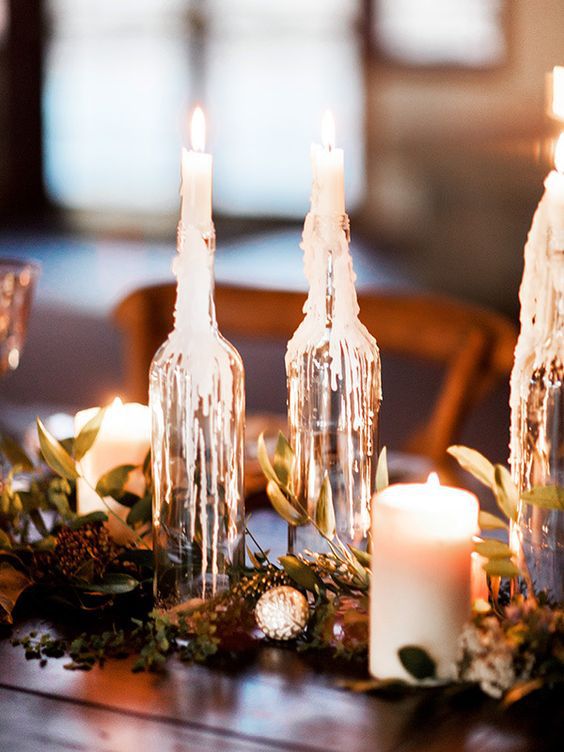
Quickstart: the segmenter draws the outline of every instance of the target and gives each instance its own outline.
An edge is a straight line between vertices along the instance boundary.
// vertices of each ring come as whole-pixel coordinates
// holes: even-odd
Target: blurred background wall
[[[328,106],[335,112],[338,144],[345,149],[347,202],[352,218],[354,259],[361,287],[403,286],[462,297],[516,316],[524,240],[549,167],[558,124],[547,115],[547,72],[564,61],[564,4],[559,0],[287,0],[267,3],[253,0],[0,0],[0,254],[37,256],[45,267],[21,369],[1,385],[4,398],[17,405],[35,400],[66,405],[101,403],[122,387],[120,340],[108,316],[120,297],[137,285],[169,279],[178,209],[180,145],[187,142],[188,112],[199,101],[208,115],[208,145],[214,156],[214,205],[218,239],[217,267],[219,280],[305,289],[298,244],[310,190],[309,146],[319,139],[321,113]],[[272,390],[251,362],[251,405],[263,407]],[[284,378],[280,351],[275,404],[283,410]],[[501,395],[502,421],[506,421],[506,395]],[[255,366],[268,356],[255,354]]]

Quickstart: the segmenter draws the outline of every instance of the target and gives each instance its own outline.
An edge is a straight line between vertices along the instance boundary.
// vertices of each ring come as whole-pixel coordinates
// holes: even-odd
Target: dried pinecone
[[[236,597],[242,598],[248,602],[253,604],[267,591],[275,587],[285,585],[295,585],[284,570],[280,569],[270,564],[250,575],[245,576],[231,589],[231,593]]]
[[[111,538],[105,525],[101,522],[90,522],[75,530],[67,526],[63,527],[57,535],[55,550],[56,563],[60,572],[67,577],[84,575],[88,562],[92,561],[92,572],[95,579],[102,579],[109,564],[117,554],[117,549]]]

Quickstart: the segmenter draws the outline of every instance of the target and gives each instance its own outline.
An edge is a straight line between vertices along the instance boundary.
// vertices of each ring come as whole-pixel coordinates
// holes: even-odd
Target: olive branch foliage
[[[258,460],[267,481],[266,492],[274,510],[289,526],[312,526],[323,542],[324,553],[310,551],[282,556],[275,565],[251,534],[256,550],[247,549],[251,566],[234,573],[231,589],[200,606],[168,616],[151,610],[152,556],[146,541],[151,528],[152,479],[149,454],[141,465],[121,465],[104,474],[93,488],[107,510],[81,516],[76,513],[76,482],[89,483],[82,472],[81,461],[94,444],[106,412],[101,408],[74,439],[58,441],[38,418],[37,425],[40,455],[35,461],[9,436],[0,437],[0,452],[9,468],[2,480],[0,499],[0,623],[13,624],[15,607],[30,593],[40,593],[85,614],[110,613],[112,622],[105,631],[86,631],[68,638],[48,632],[14,636],[12,643],[23,647],[26,657],[43,663],[50,658],[69,657],[65,669],[88,670],[109,660],[134,656],[133,671],[160,670],[172,654],[185,661],[208,661],[221,654],[238,655],[257,645],[253,607],[263,592],[280,584],[291,584],[308,596],[311,617],[303,636],[296,642],[297,650],[328,649],[337,656],[365,660],[368,646],[368,593],[370,582],[370,552],[343,542],[338,534],[330,482],[326,473],[314,504],[306,504],[297,492],[295,451],[280,432],[271,461],[263,435],[258,439]],[[519,495],[506,468],[492,464],[475,450],[455,445],[448,450],[458,463],[493,491],[501,517],[480,510],[479,525],[483,532],[505,532],[517,516]],[[129,545],[111,548],[107,564],[100,568],[87,558],[74,573],[64,575],[51,565],[57,558],[57,545],[65,529],[74,533],[94,527],[99,530],[110,515],[128,534]],[[482,604],[477,620],[491,612],[504,625],[504,605],[499,602],[500,580],[524,581],[529,607],[541,609],[526,566],[504,541],[480,536],[475,542],[475,550],[483,557],[490,595],[490,604]],[[397,652],[402,665],[416,680],[435,683],[435,662],[423,648],[408,644]],[[564,494],[560,488],[534,489],[521,497],[521,502],[558,510],[564,509]],[[344,683],[350,690],[387,692],[410,691],[401,681],[369,679]],[[506,693],[507,705],[544,686],[546,678],[540,674]],[[385,447],[377,460],[376,491],[384,489],[389,483]],[[127,484],[134,473],[144,478],[142,495],[132,493]],[[525,642],[536,639],[520,622],[509,630]],[[108,496],[130,509],[124,521],[107,502]],[[336,639],[335,624],[340,621],[344,638]],[[555,666],[552,655],[546,665]]]

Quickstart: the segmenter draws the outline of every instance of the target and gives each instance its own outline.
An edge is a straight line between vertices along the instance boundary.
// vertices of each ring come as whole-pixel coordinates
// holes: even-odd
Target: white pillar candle
[[[464,624],[470,618],[471,598],[471,567],[472,537],[478,532],[478,501],[474,495],[464,490],[440,486],[435,474],[426,484],[402,484],[391,486],[374,496],[372,506],[372,569],[370,599],[370,672],[377,678],[395,678],[414,679],[404,669],[398,657],[398,650],[408,644],[422,647],[436,661],[438,677],[451,676],[459,635]]]
[[[82,515],[99,510],[107,512],[107,508],[94,489],[100,477],[110,470],[118,466],[127,464],[136,465],[143,463],[150,446],[151,421],[149,407],[136,403],[123,404],[117,397],[106,410],[101,427],[93,445],[80,462],[80,469],[84,479],[79,479],[77,485],[77,512]],[[95,416],[99,408],[94,407],[77,413],[74,420],[75,436],[79,434],[81,429]],[[123,535],[127,536],[127,532],[110,514],[109,525],[113,537],[123,541]],[[107,504],[124,520],[130,509],[110,498],[106,498]],[[142,489],[129,486],[130,490],[138,492]]]
[[[191,225],[200,228],[207,228],[211,226],[212,220],[212,155],[204,152],[205,146],[205,119],[202,111],[199,107],[194,110],[192,118],[191,131],[192,148],[189,152],[186,148],[182,148],[181,171],[182,176],[181,191],[181,223],[185,226]]]
[[[323,145],[313,144],[311,148],[311,155],[313,175],[313,180],[311,202],[311,213],[325,216],[336,215],[343,215],[345,211],[344,176],[344,154],[342,149],[335,148],[335,127],[332,113],[328,111],[323,115],[322,128],[322,137]]]

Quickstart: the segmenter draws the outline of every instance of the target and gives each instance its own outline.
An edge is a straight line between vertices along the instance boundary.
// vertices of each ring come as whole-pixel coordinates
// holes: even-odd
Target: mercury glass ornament
[[[167,610],[195,598],[206,599],[228,588],[230,567],[241,565],[243,559],[244,515],[243,466],[244,444],[244,372],[239,352],[218,332],[213,294],[213,256],[215,241],[213,227],[204,232],[195,227],[179,225],[178,252],[173,267],[178,280],[174,330],[155,355],[150,371],[150,404],[152,415],[152,461],[154,488],[153,518],[155,563],[154,595],[157,608]]]
[[[298,637],[306,627],[309,616],[309,607],[307,599],[301,592],[290,586],[280,586],[269,590],[261,596],[255,608],[256,623],[268,638],[276,640],[285,641]]]

